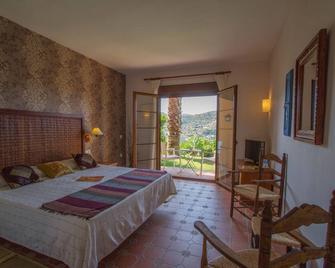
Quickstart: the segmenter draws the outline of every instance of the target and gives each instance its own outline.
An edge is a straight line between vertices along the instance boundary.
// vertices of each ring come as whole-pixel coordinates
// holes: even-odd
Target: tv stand
[[[251,161],[250,161],[243,159],[238,159],[237,162],[237,168],[239,172],[240,170],[239,184],[255,184],[254,180],[258,180],[259,178],[259,167]],[[265,168],[263,174],[262,179],[273,179],[273,174],[270,170]],[[271,189],[271,185],[264,185],[263,183],[263,187]]]

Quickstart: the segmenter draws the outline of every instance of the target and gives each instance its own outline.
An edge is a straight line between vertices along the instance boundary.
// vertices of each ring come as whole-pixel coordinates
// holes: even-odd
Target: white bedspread
[[[170,195],[176,192],[174,182],[168,173],[146,187],[129,196],[121,202],[90,219],[86,220],[73,216],[68,216],[52,213],[39,209],[43,203],[49,202],[86,188],[130,171],[133,169],[100,165],[98,168],[83,171],[79,171],[59,178],[47,180],[39,183],[29,185],[16,189],[0,192],[0,236],[6,239],[62,261],[71,267],[77,268],[90,268],[97,267],[100,260],[109,254],[150,216],[158,206],[164,202]],[[105,176],[101,182],[77,182],[78,177],[86,175],[101,175]]]

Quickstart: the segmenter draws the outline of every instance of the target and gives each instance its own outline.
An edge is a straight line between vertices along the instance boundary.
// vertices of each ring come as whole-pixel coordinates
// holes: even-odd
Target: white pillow
[[[2,191],[11,190],[11,188],[7,185],[3,185],[5,186],[0,186],[0,193]]]
[[[36,166],[30,166],[39,177],[39,180],[42,180],[47,178],[46,174],[42,171]]]
[[[60,161],[61,162],[65,165],[72,169],[73,170],[78,170],[80,169],[76,162],[73,158],[69,159],[68,159]]]
[[[1,174],[0,175],[0,187],[6,186],[7,184],[7,183]]]

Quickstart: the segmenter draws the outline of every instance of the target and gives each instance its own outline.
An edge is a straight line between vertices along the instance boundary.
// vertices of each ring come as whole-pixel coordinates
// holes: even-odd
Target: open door
[[[235,85],[218,92],[217,99],[217,131],[216,140],[217,138],[216,147],[216,182],[229,189],[231,189],[231,183],[232,181],[231,174],[227,171],[235,169],[235,165],[236,143],[237,145],[236,136],[237,108],[237,85]]]
[[[159,103],[157,94],[153,94],[138,92],[134,92],[133,99],[133,155],[132,166],[134,167],[152,169],[159,169],[160,161],[160,146],[157,146],[160,144],[159,127],[160,122],[159,119]]]

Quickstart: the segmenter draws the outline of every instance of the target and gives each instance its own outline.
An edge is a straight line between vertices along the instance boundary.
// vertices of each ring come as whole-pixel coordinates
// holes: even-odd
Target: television
[[[251,161],[256,164],[258,164],[259,160],[260,152],[265,149],[265,142],[263,141],[252,140],[246,139],[245,142],[245,159]]]

